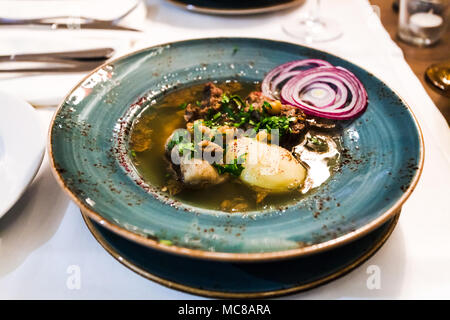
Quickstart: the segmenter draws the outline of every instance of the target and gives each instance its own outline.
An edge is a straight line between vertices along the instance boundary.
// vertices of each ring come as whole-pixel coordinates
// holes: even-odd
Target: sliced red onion
[[[264,95],[273,99],[279,99],[279,94],[278,87],[282,82],[287,80],[309,69],[293,70],[301,67],[306,67],[333,66],[328,62],[323,60],[317,59],[306,59],[304,60],[299,60],[288,62],[277,67],[270,71],[266,76],[263,81],[261,85],[262,91]]]
[[[343,67],[321,66],[302,71],[286,82],[282,88],[281,93],[282,102],[302,109],[306,114],[331,119],[345,120],[355,117],[364,111],[367,105],[367,93],[362,84],[355,75]],[[314,97],[312,90],[324,90],[329,97]]]
[[[336,101],[337,94],[331,87],[326,84],[322,83],[315,83],[305,88],[304,93],[302,96],[302,100],[307,103],[312,104],[308,101],[314,101],[314,105],[320,108],[324,108],[332,104]],[[314,95],[318,92],[323,94],[320,96]]]

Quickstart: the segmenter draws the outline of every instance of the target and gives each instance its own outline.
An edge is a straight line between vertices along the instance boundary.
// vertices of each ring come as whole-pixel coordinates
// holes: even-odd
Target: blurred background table
[[[434,45],[429,47],[419,47],[408,44],[399,40],[396,34],[398,29],[398,13],[393,8],[393,1],[379,0],[370,0],[371,4],[380,7],[380,18],[383,25],[397,45],[402,49],[405,59],[415,74],[420,80],[428,94],[444,116],[448,123],[450,123],[450,99],[441,95],[432,89],[426,81],[424,76],[426,68],[431,64],[450,60],[450,30],[447,30],[442,39]]]

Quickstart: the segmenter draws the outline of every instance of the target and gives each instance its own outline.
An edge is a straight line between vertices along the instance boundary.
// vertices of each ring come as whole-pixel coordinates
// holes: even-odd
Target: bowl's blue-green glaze
[[[140,243],[168,251],[197,257],[227,260],[259,260],[301,255],[326,249],[356,238],[379,226],[400,209],[416,184],[423,165],[423,145],[420,130],[410,110],[398,96],[382,82],[366,71],[342,59],[327,53],[292,44],[259,39],[231,38],[218,38],[185,41],[149,48],[111,62],[94,71],[69,94],[55,115],[50,132],[50,157],[57,179],[89,216],[109,229]],[[217,213],[192,208],[143,189],[126,169],[127,161],[116,152],[127,143],[117,138],[119,131],[126,132],[129,121],[163,92],[176,87],[209,80],[241,79],[246,80],[262,80],[266,72],[278,65],[288,61],[307,58],[320,58],[349,69],[360,79],[368,91],[369,101],[367,111],[354,121],[345,123],[343,133],[344,159],[342,167],[328,182],[296,204],[281,211],[251,213],[246,215]],[[147,97],[148,103],[136,104],[142,97]]]

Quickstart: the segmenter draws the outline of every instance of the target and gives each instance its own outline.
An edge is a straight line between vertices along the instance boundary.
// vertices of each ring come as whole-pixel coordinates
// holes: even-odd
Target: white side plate
[[[0,195],[0,217],[2,217],[17,201],[31,182],[36,174],[42,162],[45,148],[45,138],[46,134],[45,129],[41,128],[39,117],[33,107],[26,102],[2,92],[0,92]]]

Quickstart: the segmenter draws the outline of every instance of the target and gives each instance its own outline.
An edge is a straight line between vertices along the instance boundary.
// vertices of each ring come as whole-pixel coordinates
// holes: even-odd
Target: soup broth
[[[199,84],[169,92],[163,96],[156,104],[146,107],[136,119],[132,125],[129,138],[130,156],[138,173],[148,184],[159,188],[164,192],[170,193],[170,185],[174,183],[174,178],[165,154],[165,143],[175,129],[187,127],[184,117],[183,103],[201,100],[204,84]],[[262,201],[258,200],[258,192],[243,183],[238,179],[230,179],[222,183],[201,189],[189,188],[184,187],[175,194],[170,196],[184,203],[197,207],[232,212],[238,212],[271,209],[279,209],[299,201],[305,194],[299,190],[294,190],[290,192],[278,194],[268,194]],[[214,84],[225,92],[245,97],[251,92],[260,90],[260,83],[228,81]],[[326,166],[331,174],[338,162],[338,151],[335,156],[326,160]],[[323,135],[323,137],[333,139],[333,135]],[[307,166],[313,165],[311,161]]]

